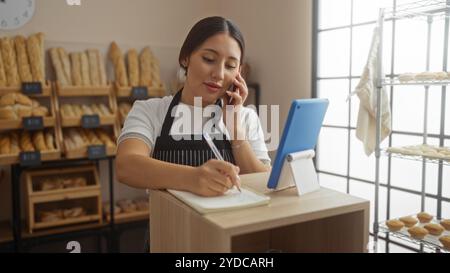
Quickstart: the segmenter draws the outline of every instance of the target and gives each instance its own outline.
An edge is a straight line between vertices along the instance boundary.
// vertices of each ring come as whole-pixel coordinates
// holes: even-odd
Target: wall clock
[[[15,29],[19,28],[24,25],[31,20],[35,10],[35,0],[0,0],[0,29],[6,30]]]

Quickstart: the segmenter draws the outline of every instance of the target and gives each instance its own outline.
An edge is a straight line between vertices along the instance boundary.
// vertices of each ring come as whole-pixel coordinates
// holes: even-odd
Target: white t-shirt
[[[165,117],[171,102],[174,96],[167,96],[162,98],[154,98],[143,101],[136,101],[133,106],[128,115],[121,133],[118,139],[118,145],[126,139],[135,138],[142,140],[148,145],[152,152],[156,142],[156,138],[160,136]],[[267,148],[264,141],[264,134],[257,114],[252,108],[243,107],[241,111],[242,121],[246,131],[247,139],[253,150],[257,158],[261,160],[264,164],[270,165],[270,159]],[[174,135],[175,125],[182,115],[178,112],[183,108],[174,108],[174,121],[169,135]],[[228,136],[229,135],[222,120],[219,120],[218,129]],[[189,134],[196,132],[199,127],[193,125],[199,125],[194,122],[191,126]],[[212,118],[209,117],[203,117],[202,123],[201,127]],[[178,106],[187,107],[193,110],[194,106],[187,105],[180,102]],[[194,120],[194,114],[191,118]]]

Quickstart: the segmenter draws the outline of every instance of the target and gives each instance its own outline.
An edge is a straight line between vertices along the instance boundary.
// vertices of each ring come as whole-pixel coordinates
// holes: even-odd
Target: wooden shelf
[[[52,235],[75,232],[80,231],[99,228],[97,229],[106,228],[108,224],[103,222],[104,223],[93,223],[81,224],[77,224],[66,226],[56,228],[39,230],[35,232],[31,233],[27,230],[26,225],[23,225],[22,236],[24,239],[33,238]]]
[[[148,96],[149,98],[156,97],[161,97],[165,96],[166,92],[164,86],[149,86],[151,87],[147,87],[148,91]],[[128,87],[121,87],[116,84],[115,83],[116,96],[119,98],[123,98],[127,97],[128,98],[132,97],[132,89],[135,88],[130,86]]]
[[[15,120],[0,120],[0,126],[1,130],[6,130],[23,129],[23,121],[22,119],[19,119]],[[43,117],[43,124],[45,128],[51,127],[55,127],[56,125],[56,118],[53,116],[49,116],[51,117]]]
[[[16,86],[14,87],[0,87],[0,96],[10,93],[23,93],[22,90],[22,86]],[[42,88],[42,94],[35,95],[31,95],[29,96],[36,97],[47,97],[51,96],[52,92],[52,87],[51,89],[52,83],[50,82],[46,82],[46,83]]]
[[[138,211],[130,213],[119,213],[114,215],[115,224],[116,223],[123,223],[139,221],[149,219],[149,210],[144,210],[146,211]],[[110,220],[111,222],[110,215],[106,215],[106,220],[109,224]]]
[[[90,96],[88,97],[97,96],[109,96],[111,93],[111,85],[103,86],[66,86],[62,87],[59,83],[56,83],[56,88],[58,96],[63,97],[71,97]]]

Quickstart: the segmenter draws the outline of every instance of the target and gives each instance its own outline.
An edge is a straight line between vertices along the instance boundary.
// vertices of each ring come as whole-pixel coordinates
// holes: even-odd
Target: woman
[[[134,187],[148,189],[171,189],[187,191],[203,196],[219,196],[235,185],[240,186],[238,174],[269,171],[270,161],[264,141],[263,133],[256,112],[243,106],[248,94],[248,89],[244,80],[239,73],[244,55],[245,46],[242,34],[232,22],[221,17],[208,17],[196,23],[189,33],[181,49],[179,56],[179,63],[186,72],[186,80],[182,89],[172,96],[135,102],[125,122],[124,127],[118,141],[118,148],[116,160],[116,173],[119,181]],[[215,135],[214,142],[220,151],[225,161],[216,160],[205,140],[194,130],[190,130],[190,136],[179,138],[172,125],[182,118],[178,115],[179,105],[195,111],[196,107],[207,109],[217,105],[225,109],[227,105],[235,106],[235,111],[228,113],[233,118],[227,118],[227,114],[219,115],[218,124],[220,135]],[[195,97],[200,97],[202,105],[195,106]],[[191,115],[188,121],[200,122]],[[211,118],[205,118],[200,125],[206,124]],[[235,86],[235,93],[228,89],[233,85]],[[194,126],[186,125],[184,129]],[[229,125],[234,122],[234,127]]]

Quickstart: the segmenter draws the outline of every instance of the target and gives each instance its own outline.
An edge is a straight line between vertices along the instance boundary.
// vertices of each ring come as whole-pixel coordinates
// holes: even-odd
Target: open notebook
[[[232,210],[264,205],[269,203],[270,197],[264,195],[245,188],[241,188],[242,192],[240,192],[235,188],[233,188],[228,191],[222,196],[214,197],[204,197],[193,194],[189,192],[180,191],[172,190],[167,190],[179,199],[187,204],[197,211],[202,214],[213,212]]]

